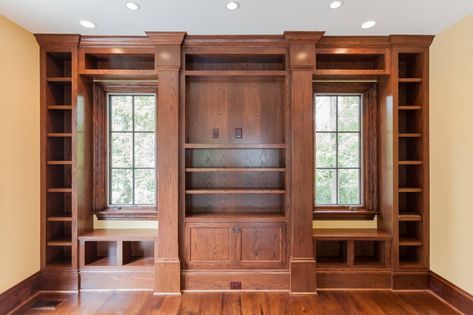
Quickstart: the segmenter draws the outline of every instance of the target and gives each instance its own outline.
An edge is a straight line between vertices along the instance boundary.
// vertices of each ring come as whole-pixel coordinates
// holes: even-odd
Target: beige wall
[[[39,177],[40,173],[39,134],[39,49],[33,35],[0,15],[0,153],[0,292],[2,292],[38,271],[40,267],[40,184]]]
[[[431,177],[430,181],[431,189],[431,269],[445,278],[473,294],[473,128],[473,14],[438,35],[431,47],[431,90],[430,105]]]

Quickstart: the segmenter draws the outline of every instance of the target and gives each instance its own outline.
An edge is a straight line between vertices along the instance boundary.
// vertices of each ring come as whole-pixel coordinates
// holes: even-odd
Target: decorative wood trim
[[[144,48],[153,49],[154,46],[151,40],[146,36],[82,36],[80,39],[80,44],[81,48],[100,48],[121,47],[128,48]]]
[[[42,48],[46,48],[48,46],[52,46],[63,49],[67,47],[78,47],[82,35],[76,34],[34,34],[35,37],[38,43]]]
[[[459,310],[467,314],[473,311],[473,296],[464,290],[432,271],[430,271],[429,278],[429,287],[432,292],[439,297]]]
[[[287,46],[285,39],[280,35],[223,35],[219,36],[207,35],[191,35],[186,37],[183,43],[183,47],[186,48],[200,46],[206,47],[211,46],[243,46],[241,45],[250,46]]]
[[[150,290],[154,289],[154,270],[152,267],[149,271],[141,270],[123,270],[115,271],[117,270],[109,271],[80,271],[80,290],[138,290],[136,289],[145,290]]]
[[[285,31],[283,34],[284,38],[288,41],[292,43],[307,44],[317,44],[317,42],[321,39],[325,32],[302,31],[301,31]]]
[[[394,272],[392,275],[392,290],[425,290],[429,289],[429,275],[428,271],[424,271],[418,272],[418,271],[412,272]]]
[[[185,33],[146,33],[156,43],[156,55],[155,62],[159,80],[160,88],[157,101],[157,124],[160,129],[156,138],[157,147],[167,148],[164,150],[157,149],[156,166],[159,160],[159,170],[156,177],[157,187],[157,206],[160,210],[159,235],[159,245],[155,254],[155,280],[155,293],[181,293],[181,266],[179,258],[179,175],[179,103],[180,87],[179,74],[181,66],[181,46]]]
[[[16,308],[20,305],[24,303],[35,294],[39,291],[40,287],[40,272],[36,272],[36,273],[25,279],[9,289],[0,294],[0,314],[6,314],[10,312]]]
[[[70,291],[77,292],[79,288],[79,275],[77,269],[65,270],[54,270],[53,268],[49,268],[48,271],[42,271],[40,279],[40,291]]]
[[[150,41],[155,45],[181,45],[186,35],[186,32],[145,32]]]
[[[317,288],[320,289],[391,289],[391,271],[364,271],[354,270],[352,271],[317,271]]]
[[[323,36],[317,44],[317,48],[345,47],[351,47],[368,48],[366,47],[375,48],[383,48],[381,47],[389,48],[391,45],[390,36]]]
[[[241,271],[188,271],[182,272],[182,276],[183,290],[198,291],[234,291],[238,292],[248,290],[256,291],[275,290],[281,290],[288,291],[290,275],[287,270],[243,270]],[[231,290],[230,285],[233,281],[241,282],[241,290]]]
[[[376,215],[379,215],[379,211],[366,210],[362,210],[356,209],[358,210],[326,209],[317,209],[313,211],[313,219],[316,220],[373,220]]]
[[[411,47],[413,46],[417,47],[428,48],[431,44],[435,36],[429,35],[390,35],[389,37],[392,44],[392,45],[405,46]]]
[[[107,209],[100,211],[95,211],[94,213],[98,220],[158,220],[158,214],[157,209],[154,207],[147,210],[143,209],[135,209],[131,208],[130,210],[126,209],[115,210],[111,209]]]

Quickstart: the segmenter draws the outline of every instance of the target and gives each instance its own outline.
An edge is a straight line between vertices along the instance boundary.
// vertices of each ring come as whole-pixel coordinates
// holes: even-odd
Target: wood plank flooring
[[[260,315],[325,314],[329,315],[386,314],[435,314],[440,315],[461,314],[429,291],[374,291],[320,291],[318,296],[293,296],[283,293],[186,293],[181,296],[153,296],[151,292],[138,291],[90,292],[83,292],[75,294],[40,293],[17,311],[13,314],[78,314],[91,315],[95,314],[106,315],[162,314],[167,315],[181,314],[192,315],[202,314],[209,315],[226,315],[241,314]],[[33,311],[28,308],[35,300],[45,298],[62,298],[67,299],[54,311]]]

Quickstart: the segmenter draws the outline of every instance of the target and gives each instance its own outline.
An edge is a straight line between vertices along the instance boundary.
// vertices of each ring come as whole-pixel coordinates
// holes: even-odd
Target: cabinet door
[[[238,229],[239,233],[239,240],[237,248],[237,258],[241,267],[248,268],[282,268],[285,264],[285,223],[251,223],[247,224],[241,224]]]
[[[195,269],[228,268],[237,265],[235,254],[237,235],[234,231],[234,225],[225,223],[212,224],[202,223],[188,223],[186,226],[186,243],[187,263],[188,267]]]

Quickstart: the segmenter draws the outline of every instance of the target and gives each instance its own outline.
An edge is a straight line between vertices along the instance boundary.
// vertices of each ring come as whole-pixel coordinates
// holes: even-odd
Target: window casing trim
[[[156,96],[156,116],[157,114],[157,98],[158,90],[156,82],[139,82],[135,84],[123,84],[100,82],[96,82],[94,86],[93,125],[93,158],[94,162],[93,173],[93,196],[92,211],[99,220],[158,220],[158,210],[157,205],[151,206],[109,206],[108,199],[108,134],[108,111],[107,107],[108,103],[107,95],[112,94],[116,95],[121,94],[138,94],[142,95],[147,94]],[[155,172],[158,173],[157,154],[156,153]],[[155,133],[159,133],[159,126],[156,125]],[[157,203],[157,187],[158,183],[156,183],[156,205]],[[160,149],[157,144],[156,146],[156,152]]]
[[[318,82],[313,85],[313,94],[315,102],[315,95],[336,95],[349,94],[347,95],[359,94],[363,94],[362,127],[363,137],[361,146],[363,155],[361,168],[363,168],[361,181],[363,186],[362,201],[362,206],[353,207],[347,206],[316,206],[314,197],[314,204],[313,219],[322,220],[371,220],[380,213],[377,207],[377,102],[377,87],[376,83],[359,82]],[[314,156],[314,185],[315,183],[315,154]],[[315,138],[315,124],[313,132]]]

